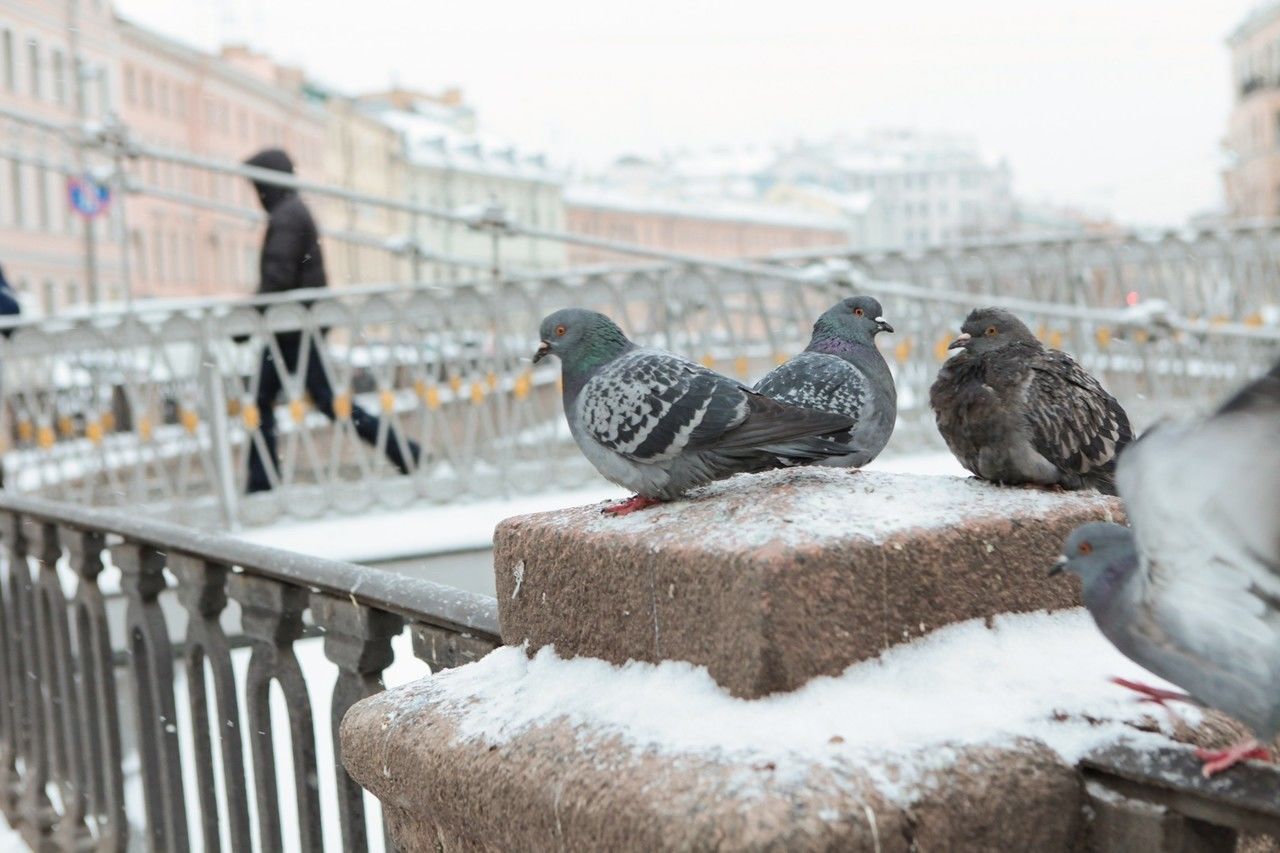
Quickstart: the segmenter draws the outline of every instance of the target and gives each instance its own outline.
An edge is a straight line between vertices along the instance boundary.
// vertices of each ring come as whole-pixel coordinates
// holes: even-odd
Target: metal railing
[[[414,655],[434,671],[475,660],[500,643],[495,600],[429,582],[277,550],[127,515],[0,493],[0,536],[4,541],[0,588],[0,809],[33,849],[125,851],[142,848],[160,851],[282,849],[363,851],[380,836],[379,821],[366,811],[364,794],[335,759],[339,723],[352,703],[381,689],[384,670]]]
[[[287,514],[297,517],[564,488],[596,476],[573,446],[563,422],[555,365],[533,368],[529,361],[541,316],[567,304],[591,307],[613,315],[636,341],[675,350],[749,383],[805,345],[814,318],[844,294],[863,291],[878,296],[898,334],[880,338],[899,388],[900,422],[891,449],[938,446],[926,394],[961,319],[974,304],[1000,303],[1018,311],[1049,345],[1069,350],[1102,379],[1141,425],[1188,407],[1203,406],[1274,362],[1280,347],[1280,328],[1167,313],[1153,315],[1055,302],[972,291],[955,282],[947,290],[893,281],[853,281],[744,264],[703,263],[623,268],[507,279],[441,288],[393,286],[292,293],[245,302],[195,301],[157,308],[13,325],[0,342],[0,440],[6,441],[5,482],[9,488],[85,504],[129,506],[207,528],[259,523]],[[278,424],[279,464],[266,464],[271,489],[249,494],[251,458],[265,459],[270,421]],[[263,391],[266,353],[281,370],[282,399]],[[291,335],[297,363],[281,353]]]

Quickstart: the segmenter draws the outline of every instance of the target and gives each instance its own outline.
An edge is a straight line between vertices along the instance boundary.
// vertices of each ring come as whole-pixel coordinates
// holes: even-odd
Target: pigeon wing
[[[774,369],[756,384],[755,391],[785,403],[847,415],[856,421],[860,418],[867,401],[867,383],[862,373],[847,361],[833,355],[806,352],[800,354]]]
[[[633,350],[598,372],[583,388],[581,409],[584,429],[600,444],[636,462],[651,463],[672,459],[686,449],[707,443],[746,421],[750,413],[747,389],[703,367],[668,354],[649,350]]]
[[[1178,646],[1223,668],[1224,649],[1231,655],[1230,668],[1262,691],[1280,686],[1280,364],[1275,371],[1246,388],[1207,420],[1181,425],[1158,425],[1123,453],[1116,477],[1144,561],[1141,594],[1150,630],[1176,637]]]
[[[1081,474],[1112,467],[1117,454],[1132,438],[1131,428],[1126,414],[1116,400],[1102,388],[1100,383],[1069,356],[1056,350],[1047,350],[1031,363],[1025,394],[1025,414],[1031,428],[1032,441],[1037,451],[1061,470]]]

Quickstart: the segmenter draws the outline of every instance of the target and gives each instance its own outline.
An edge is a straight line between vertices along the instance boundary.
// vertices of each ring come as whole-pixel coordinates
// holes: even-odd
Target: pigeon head
[[[1131,530],[1118,524],[1103,522],[1093,522],[1078,527],[1068,536],[1063,548],[1063,553],[1048,571],[1051,576],[1068,570],[1080,577],[1083,582],[1086,602],[1097,595],[1105,594],[1137,567],[1135,541]]]
[[[895,329],[884,319],[882,305],[874,298],[867,296],[855,296],[844,299],[826,311],[814,324],[813,341],[834,339],[870,343],[878,333],[884,331],[892,333]]]
[[[949,344],[949,349],[963,349],[971,353],[978,354],[995,351],[1014,344],[1027,343],[1040,346],[1039,342],[1026,325],[1011,312],[998,308],[978,308],[970,313],[961,327],[961,335]]]
[[[608,317],[597,312],[578,308],[558,310],[544,318],[540,327],[540,344],[533,358],[535,364],[550,354],[557,356],[565,369],[577,371],[585,370],[610,361],[633,346],[619,327]]]

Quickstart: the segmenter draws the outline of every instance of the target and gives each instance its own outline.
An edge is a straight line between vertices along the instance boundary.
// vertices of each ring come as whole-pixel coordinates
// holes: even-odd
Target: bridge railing
[[[225,536],[139,519],[137,512],[109,512],[3,493],[0,499],[0,811],[34,849],[124,851],[362,850],[381,846],[379,819],[336,759],[337,727],[350,704],[382,689],[383,675],[392,666],[402,681],[479,658],[500,642],[494,599],[424,581],[250,544]]]
[[[566,488],[595,476],[574,448],[563,424],[555,365],[531,366],[540,318],[556,308],[579,304],[614,316],[637,341],[674,350],[748,383],[803,347],[816,316],[842,296],[861,291],[878,296],[897,332],[879,339],[897,379],[901,414],[896,449],[936,445],[926,394],[960,322],[974,303],[999,303],[1017,310],[1048,344],[1075,353],[1130,408],[1138,424],[1212,401],[1274,361],[1280,351],[1280,329],[1213,318],[1084,307],[1079,298],[1048,302],[887,280],[857,280],[747,264],[679,263],[505,279],[443,288],[392,286],[295,293],[243,302],[211,301],[10,326],[0,341],[0,434],[7,487],[79,503],[137,507],[210,528],[440,500]],[[281,370],[281,395],[262,394],[265,353]],[[250,461],[255,454],[264,463],[270,489],[250,492]],[[265,450],[270,419],[278,426],[278,466]]]

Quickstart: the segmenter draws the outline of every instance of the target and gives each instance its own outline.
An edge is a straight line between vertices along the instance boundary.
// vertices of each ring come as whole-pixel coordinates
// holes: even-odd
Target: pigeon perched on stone
[[[1228,713],[1248,726],[1267,744],[1280,732],[1280,367],[1278,363],[1266,376],[1249,385],[1206,420],[1178,425],[1158,425],[1127,449],[1120,460],[1117,478],[1132,529],[1106,523],[1089,523],[1072,532],[1053,571],[1068,570],[1082,577],[1085,603],[1104,635],[1124,654],[1148,670],[1190,692],[1190,698],[1127,681],[1122,683],[1145,694],[1150,701],[1189,698]],[[1269,758],[1268,750],[1252,739],[1221,751],[1199,751],[1206,776],[1251,757]]]
[[[896,388],[887,364],[874,343],[875,335],[882,331],[893,332],[893,327],[885,321],[880,303],[872,297],[858,296],[842,300],[819,317],[806,350],[773,370],[756,384],[755,390],[779,401],[812,409],[846,415],[854,421],[854,427],[830,437],[848,448],[848,453],[820,461],[815,464],[842,467],[861,467],[874,459],[888,442],[896,421]]]
[[[1044,347],[1016,316],[999,308],[985,308],[972,311],[949,348],[963,350],[944,364],[929,394],[939,430],[950,449],[964,467],[982,479],[1002,484],[1058,487],[1069,490],[1088,488],[1115,495],[1114,473],[1116,456],[1132,438],[1128,417],[1118,402],[1067,354]]]
[[[561,359],[564,409],[571,433],[582,451],[605,478],[636,492],[637,497],[606,511],[618,515],[676,497],[691,488],[738,473],[764,470],[785,462],[807,462],[848,452],[846,447],[820,436],[852,427],[851,418],[779,403],[704,367],[665,352],[636,346],[611,319],[601,314],[583,309],[564,309],[543,319],[535,362],[550,354]]]

